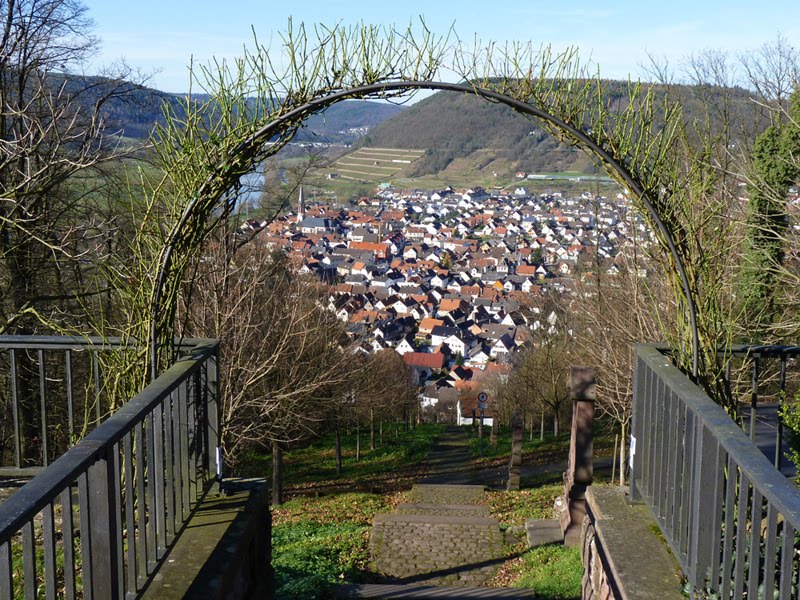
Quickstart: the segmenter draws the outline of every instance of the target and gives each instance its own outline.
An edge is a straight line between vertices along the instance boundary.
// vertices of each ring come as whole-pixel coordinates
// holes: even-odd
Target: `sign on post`
[[[478,395],[478,407],[482,412],[487,408],[488,404],[488,395],[484,392],[480,392]]]

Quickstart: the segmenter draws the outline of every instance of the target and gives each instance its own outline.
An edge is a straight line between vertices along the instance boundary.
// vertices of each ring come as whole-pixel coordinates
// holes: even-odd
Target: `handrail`
[[[172,366],[0,505],[0,598],[18,597],[36,598],[43,587],[46,596],[105,598],[137,597],[150,581],[201,498],[221,476],[217,370],[218,340],[196,339],[175,345],[187,351]],[[99,349],[90,339],[37,337],[33,338],[0,338],[0,348],[10,349],[11,357],[22,348],[39,354],[39,376],[44,380],[43,353],[47,350]],[[59,510],[62,520],[59,537],[56,533]],[[78,534],[72,524],[78,518]],[[41,392],[44,404],[46,391]]]
[[[656,345],[637,345],[638,354],[652,369],[658,373],[669,387],[680,396],[686,405],[694,411],[727,453],[734,459],[739,467],[753,483],[758,482],[763,489],[765,497],[770,497],[785,517],[790,517],[793,522],[800,525],[800,493],[796,487],[770,463],[769,459],[756,447],[748,436],[724,410],[672,363]],[[759,354],[776,356],[788,350],[796,350],[800,353],[800,347],[793,346],[775,347],[751,347],[751,354]],[[739,355],[746,353],[743,345]]]
[[[107,366],[102,357],[117,351],[132,352],[141,351],[143,361],[145,348],[141,344],[127,343],[121,337],[80,336],[35,336],[1,335],[0,340],[0,357],[8,371],[9,392],[8,417],[12,420],[10,429],[12,436],[0,459],[0,474],[12,476],[31,476],[37,474],[54,458],[72,446],[80,435],[93,429],[109,416],[116,403],[105,391],[103,369]],[[209,339],[175,339],[173,346],[177,357],[200,345],[207,344]]]
[[[99,459],[97,454],[100,449],[119,442],[124,435],[132,431],[135,425],[139,421],[192,374],[200,368],[200,361],[213,356],[219,347],[218,340],[194,340],[197,344],[191,354],[182,358],[84,438],[24,486],[25,494],[13,494],[0,505],[0,545],[8,540],[24,522],[29,521],[49,502],[48,498],[58,493],[78,475]]]
[[[703,597],[710,592],[724,598],[757,597],[762,589],[771,597],[774,589],[782,600],[791,597],[798,560],[794,550],[794,533],[800,533],[800,493],[771,463],[729,415],[672,363],[665,348],[643,344],[636,347],[637,360],[634,383],[631,498],[647,504],[692,586],[691,597]],[[734,347],[735,356],[756,358],[780,357],[783,388],[786,357],[800,352],[796,346]],[[757,397],[758,377],[753,378],[753,398]]]

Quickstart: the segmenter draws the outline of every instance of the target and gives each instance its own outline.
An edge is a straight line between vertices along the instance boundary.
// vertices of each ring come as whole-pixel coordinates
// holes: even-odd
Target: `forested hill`
[[[310,118],[295,138],[295,141],[343,143],[351,143],[364,135],[365,131],[404,110],[404,107],[388,103],[352,100],[337,103],[323,113]],[[119,91],[104,104],[104,114],[111,129],[128,138],[141,139],[148,137],[156,122],[163,122],[164,117],[163,104],[168,103],[181,115],[182,96],[130,84],[122,84]],[[78,96],[81,102],[92,103],[111,91],[113,85],[97,78],[67,80],[67,88],[73,91],[82,90]],[[63,76],[53,76],[53,85],[58,86],[65,81]],[[196,96],[198,100],[205,100],[208,96]]]
[[[436,174],[444,170],[456,159],[464,159],[479,168],[503,163],[516,170],[541,173],[570,171],[593,172],[594,168],[582,152],[559,143],[546,133],[538,122],[530,120],[507,107],[470,95],[451,92],[438,92],[412,105],[406,110],[372,129],[357,145],[368,147],[410,148],[427,150],[425,156],[415,163],[412,175]],[[718,101],[726,93],[730,93],[730,108],[735,132],[739,125],[757,126],[756,105],[744,89],[716,89],[707,87],[671,86],[669,98],[684,97],[685,115],[688,121],[703,117],[698,95],[705,94]],[[606,87],[610,103],[626,96],[627,82],[608,81]],[[664,94],[666,90],[657,88],[657,93]]]

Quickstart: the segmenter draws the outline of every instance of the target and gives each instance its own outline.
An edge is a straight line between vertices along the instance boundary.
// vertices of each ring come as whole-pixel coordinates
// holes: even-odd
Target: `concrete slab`
[[[624,488],[613,486],[590,486],[587,491],[587,503],[598,541],[612,576],[618,585],[624,597],[645,600],[686,600],[681,591],[680,568],[664,542],[657,537],[653,530],[655,523],[645,505],[629,505],[624,494]]]
[[[253,481],[231,482],[232,489],[230,494],[208,493],[201,501],[174,546],[169,551],[161,567],[141,598],[155,600],[186,599],[218,599],[259,597],[262,593],[270,567],[267,560],[268,553],[255,552],[261,556],[251,556],[254,549],[268,534],[266,484],[262,479]],[[265,578],[264,582],[246,581],[253,572]],[[264,559],[265,564],[248,564],[253,558]]]

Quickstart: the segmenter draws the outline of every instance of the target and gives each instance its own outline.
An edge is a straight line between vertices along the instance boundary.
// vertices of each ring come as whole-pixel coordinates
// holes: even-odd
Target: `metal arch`
[[[350,88],[331,93],[301,105],[280,116],[254,133],[235,150],[234,156],[248,155],[282,129],[287,122],[301,120],[341,100],[352,98],[362,98],[388,92],[399,92],[417,89],[460,92],[494,100],[517,111],[551,123],[581,143],[608,165],[643,204],[667,244],[675,264],[686,298],[692,336],[692,375],[696,379],[699,373],[699,336],[696,317],[696,304],[687,273],[671,232],[642,188],[625,168],[620,164],[603,148],[584,132],[574,127],[555,116],[535,106],[490,89],[464,84],[433,81],[408,81],[386,82]],[[161,264],[154,293],[153,312],[157,311],[162,287],[170,264],[173,247],[171,242],[166,249]],[[179,223],[179,229],[191,218],[193,210],[202,195],[202,190],[211,180],[211,175],[187,207]],[[153,318],[152,340],[152,373],[155,378],[155,353],[156,345],[155,318]]]

